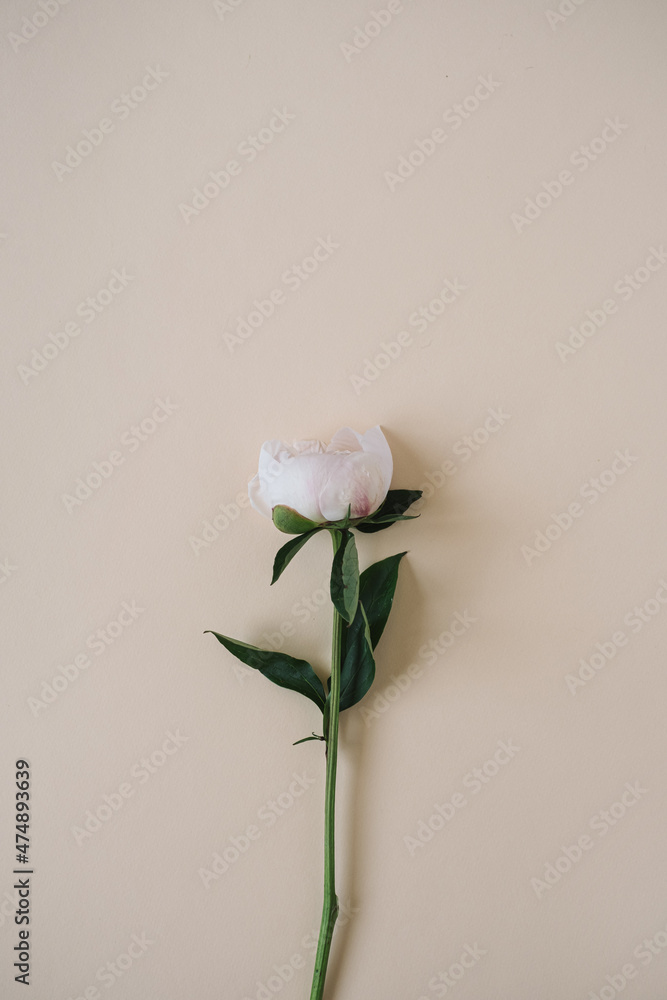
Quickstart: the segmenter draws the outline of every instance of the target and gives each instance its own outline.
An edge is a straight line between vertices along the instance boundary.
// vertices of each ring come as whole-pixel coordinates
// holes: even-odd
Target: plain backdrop
[[[4,332],[0,595],[3,661],[0,845],[0,993],[8,998],[28,993],[15,980],[14,761],[25,757],[31,766],[31,996],[36,1000],[258,1000],[307,998],[321,908],[324,758],[320,742],[291,745],[322,725],[315,705],[240,668],[205,629],[284,649],[328,673],[331,613],[326,594],[331,544],[318,535],[270,589],[271,560],[285,537],[246,505],[245,492],[264,439],[329,439],[338,428],[382,426],[394,454],[394,487],[424,489],[421,519],[358,538],[362,566],[405,549],[392,617],[377,651],[376,686],[342,721],[337,813],[338,891],[345,912],[334,938],[326,996],[331,999],[664,1000],[667,978],[664,725],[667,540],[665,529],[665,286],[667,267],[665,5],[657,0],[390,0],[336,2],[7,0],[2,6],[2,169],[0,239]]]

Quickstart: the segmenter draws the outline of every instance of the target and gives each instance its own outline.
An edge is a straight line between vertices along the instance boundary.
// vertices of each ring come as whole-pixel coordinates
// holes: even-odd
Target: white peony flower
[[[247,487],[251,504],[258,512],[271,519],[274,506],[287,506],[316,524],[340,521],[346,517],[350,506],[350,518],[363,518],[373,513],[384,501],[391,483],[393,464],[390,448],[380,427],[376,426],[362,435],[347,427],[338,430],[326,448],[318,441],[296,441],[292,445],[276,440],[264,442],[260,452],[258,472]]]

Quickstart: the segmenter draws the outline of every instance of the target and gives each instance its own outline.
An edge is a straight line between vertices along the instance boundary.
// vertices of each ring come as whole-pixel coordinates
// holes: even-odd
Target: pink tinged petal
[[[337,521],[345,517],[351,506],[350,517],[364,517],[373,512],[383,501],[386,494],[382,468],[377,456],[358,452],[345,455],[331,456],[331,468],[329,477],[320,494],[319,503],[323,515],[326,520]]]

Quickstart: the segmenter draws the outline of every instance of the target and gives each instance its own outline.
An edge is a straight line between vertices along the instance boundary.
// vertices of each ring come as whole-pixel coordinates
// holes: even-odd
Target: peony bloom
[[[389,446],[380,428],[376,426],[362,435],[347,427],[337,431],[330,443],[325,448],[320,441],[296,441],[292,445],[276,440],[264,442],[260,452],[258,472],[248,485],[248,492],[251,504],[258,512],[271,519],[274,506],[286,506],[314,523],[336,522],[345,519],[350,507],[350,518],[363,518],[373,513],[385,500],[392,479],[393,461]]]

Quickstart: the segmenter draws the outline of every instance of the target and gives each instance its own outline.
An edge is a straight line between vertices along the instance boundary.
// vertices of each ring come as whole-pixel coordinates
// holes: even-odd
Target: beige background
[[[320,593],[331,560],[326,538],[314,539],[271,590],[269,568],[282,539],[268,522],[240,503],[266,437],[329,439],[337,427],[382,425],[394,451],[396,488],[430,485],[420,520],[359,540],[363,565],[408,547],[372,693],[343,719],[339,779],[338,890],[351,915],[335,934],[327,996],[352,1000],[454,996],[460,1000],[663,1000],[667,987],[665,821],[665,425],[665,5],[657,0],[531,3],[527,0],[359,2],[6,2],[2,5],[3,155],[0,261],[4,293],[2,569],[3,675],[0,974],[3,998],[25,995],[13,979],[13,761],[27,756],[32,767],[32,997],[38,1000],[90,997],[225,1000],[308,997],[321,900],[323,756],[320,744],[291,745],[319,725],[314,705],[241,670],[204,628],[260,643],[284,627],[286,648],[328,670],[330,612]],[[243,340],[235,331],[274,292],[274,311]],[[500,740],[519,749],[492,762]]]

